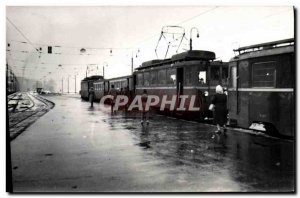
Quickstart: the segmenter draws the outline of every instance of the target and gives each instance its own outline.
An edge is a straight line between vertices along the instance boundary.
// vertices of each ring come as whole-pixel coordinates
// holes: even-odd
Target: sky
[[[165,58],[167,43],[172,42],[166,58],[170,57],[175,54],[180,40],[180,34],[167,34],[158,43],[163,26],[180,26],[181,28],[170,29],[169,33],[185,33],[185,37],[177,53],[188,50],[190,37],[193,41],[193,49],[213,51],[219,60],[228,61],[234,56],[233,49],[244,46],[294,37],[294,15],[292,6],[272,6],[266,7],[258,6],[252,7],[240,6],[114,6],[68,7],[57,6],[53,7],[23,6],[6,6],[6,40],[7,50],[6,55],[8,63],[13,69],[17,75],[38,80],[53,80],[60,83],[61,79],[72,81],[72,86],[76,75],[78,88],[81,80],[87,75],[103,74],[103,66],[105,71],[105,78],[117,77],[131,74],[131,58],[135,69],[145,61]],[[47,53],[47,46],[52,46],[52,54]],[[195,27],[200,33],[197,39]],[[62,84],[58,83],[57,90],[61,89]],[[80,49],[86,49],[82,54]],[[157,54],[155,49],[158,42]],[[41,53],[36,50],[42,48]],[[74,90],[74,85],[69,89]]]

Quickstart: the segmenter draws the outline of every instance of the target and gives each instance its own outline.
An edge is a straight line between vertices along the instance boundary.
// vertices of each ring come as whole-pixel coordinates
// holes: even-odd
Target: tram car
[[[171,100],[173,95],[177,96],[177,100],[175,109],[180,105],[180,95],[196,96],[194,106],[196,107],[200,107],[200,111],[196,112],[187,112],[191,101],[191,97],[185,100],[184,107],[187,111],[169,111],[171,106],[167,104],[164,112],[179,117],[183,117],[191,119],[206,119],[212,116],[210,111],[208,109],[211,95],[215,92],[215,87],[219,84],[223,86],[226,86],[228,74],[228,63],[219,61],[213,61],[215,58],[215,53],[208,51],[193,50],[174,55],[169,59],[159,60],[155,60],[144,62],[141,66],[137,68],[134,74],[135,82],[135,94],[142,95],[144,90],[146,90],[148,94],[159,96],[160,102],[153,108],[158,108],[160,107],[163,95],[167,95],[167,101]]]
[[[94,76],[87,77],[82,80],[81,83],[81,87],[80,94],[82,99],[87,100],[89,99],[89,91],[91,87],[94,87],[94,82],[101,80],[104,81],[103,76],[98,75],[94,75]]]
[[[295,77],[296,73],[295,66],[294,39],[288,39],[242,47],[233,51],[240,53],[236,57],[232,58],[229,63],[229,84],[228,93],[229,123],[231,125],[262,131],[271,135],[280,135],[294,137],[295,133]]]
[[[95,100],[100,101],[103,96],[108,94],[110,90],[112,85],[114,85],[114,88],[120,93],[118,94],[123,94],[129,96],[133,96],[134,92],[134,86],[133,77],[132,75],[128,75],[128,76],[119,77],[110,79],[104,79],[106,80],[101,79],[94,82],[95,94]]]

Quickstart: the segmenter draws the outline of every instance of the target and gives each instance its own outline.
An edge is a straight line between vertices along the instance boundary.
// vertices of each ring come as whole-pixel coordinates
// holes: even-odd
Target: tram
[[[293,137],[295,134],[295,77],[296,73],[295,66],[294,39],[287,39],[243,47],[233,50],[239,54],[231,59],[229,63],[228,107],[229,109],[229,124],[235,126],[263,131],[272,135]]]
[[[94,76],[87,77],[82,80],[81,83],[81,87],[80,94],[82,99],[87,100],[89,99],[89,91],[91,87],[94,87],[94,82],[103,81],[103,76],[98,75],[94,75]]]
[[[194,103],[195,107],[200,107],[200,111],[196,112],[182,111],[173,111],[169,112],[170,108],[170,105],[166,105],[165,113],[168,113],[179,117],[183,117],[191,119],[206,119],[211,116],[211,112],[208,111],[208,107],[210,102],[210,97],[215,91],[215,86],[219,84],[226,86],[228,74],[228,63],[219,61],[213,61],[215,58],[215,53],[209,51],[192,50],[174,55],[170,59],[158,60],[153,60],[145,62],[139,67],[136,70],[134,74],[135,82],[135,94],[142,95],[145,89],[149,95],[157,95],[160,99],[158,104],[153,108],[160,108],[163,95],[167,95],[167,100],[171,100],[174,95],[177,96],[177,101],[176,105],[179,106],[180,102],[180,96],[183,95],[192,96],[192,95],[196,96]],[[188,110],[192,99],[192,97],[188,97],[185,101],[184,108]]]

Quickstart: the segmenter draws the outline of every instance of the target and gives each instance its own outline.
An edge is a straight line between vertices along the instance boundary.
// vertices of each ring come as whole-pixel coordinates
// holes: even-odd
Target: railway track
[[[7,98],[8,99],[8,103],[15,100],[18,101],[14,107],[9,108],[9,113],[8,117],[9,123],[9,130],[11,141],[15,138],[25,130],[26,128],[40,117],[50,110],[54,105],[53,103],[43,98],[38,96],[34,96],[27,93],[19,93]],[[12,105],[16,102],[11,102]]]

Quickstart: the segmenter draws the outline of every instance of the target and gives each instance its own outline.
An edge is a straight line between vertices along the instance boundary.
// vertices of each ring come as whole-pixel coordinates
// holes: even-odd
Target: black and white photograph
[[[6,191],[10,193],[244,193],[296,193],[296,70],[295,41],[297,7],[290,5],[266,5],[260,5],[117,5],[74,6],[70,5],[5,5],[5,56],[5,94],[6,144]]]

